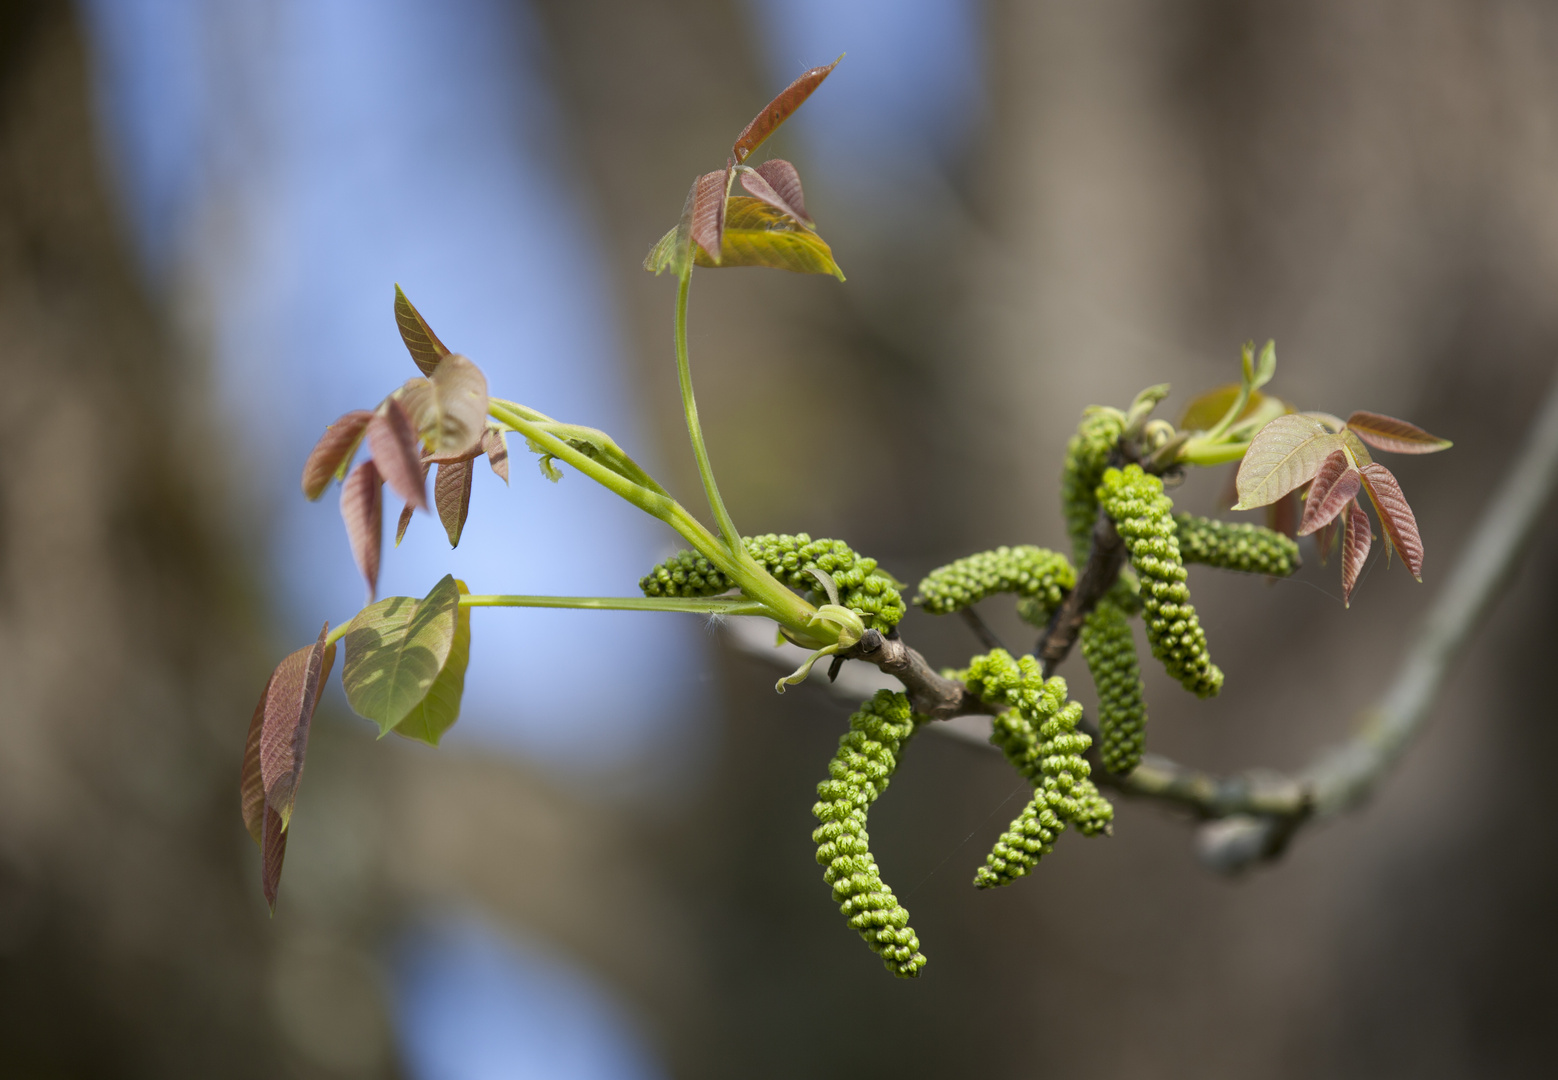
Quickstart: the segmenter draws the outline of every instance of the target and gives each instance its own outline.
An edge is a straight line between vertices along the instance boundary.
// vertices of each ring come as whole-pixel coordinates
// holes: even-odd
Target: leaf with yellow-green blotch
[[[1331,432],[1317,419],[1301,414],[1289,414],[1275,418],[1254,437],[1241,463],[1236,482],[1241,502],[1233,509],[1242,510],[1267,505],[1313,479],[1330,454],[1343,447],[1343,438]]]
[[[455,634],[459,592],[452,575],[445,575],[422,601],[407,597],[389,597],[360,611],[349,625],[343,639],[345,653],[342,680],[349,704],[357,713],[380,724],[381,736],[394,729],[423,699],[447,661]]]
[[[451,352],[438,338],[397,283],[396,287],[395,316],[403,340],[418,368],[426,375],[432,375],[442,359]]]
[[[469,655],[470,637],[470,608],[461,605],[457,612],[455,628],[447,659],[423,698],[394,729],[396,734],[437,746],[441,737],[458,719]],[[456,579],[455,584],[460,595],[468,595],[469,591],[464,582]]]
[[[1179,428],[1184,431],[1208,431],[1214,427],[1234,404],[1241,390],[1241,384],[1234,383],[1218,387],[1201,394],[1189,403],[1180,421]],[[1253,391],[1246,406],[1234,420],[1234,424],[1255,414],[1270,397],[1259,391]]]
[[[825,241],[791,217],[758,199],[744,196],[734,196],[729,199],[725,218],[720,262],[715,264],[700,247],[694,253],[694,261],[697,266],[722,268],[753,266],[769,267],[800,273],[830,273],[843,282],[844,276]]]

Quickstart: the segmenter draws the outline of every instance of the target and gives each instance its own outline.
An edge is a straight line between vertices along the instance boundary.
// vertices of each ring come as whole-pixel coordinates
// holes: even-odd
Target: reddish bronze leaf
[[[809,225],[813,223],[805,208],[802,186],[797,170],[789,161],[775,158],[762,163],[756,167],[756,172],[762,176],[791,210],[793,214]]]
[[[259,753],[266,807],[280,815],[283,830],[287,827],[295,804],[296,793],[303,767],[311,721],[324,680],[333,661],[336,645],[325,643],[328,626],[327,622],[315,642],[289,655],[275,668],[266,695]]]
[[[1437,437],[1406,421],[1365,411],[1356,411],[1347,419],[1347,427],[1366,443],[1380,450],[1406,454],[1427,454],[1447,449],[1453,445],[1451,441]]]
[[[1372,541],[1372,532],[1367,514],[1354,499],[1348,506],[1342,545],[1342,559],[1344,606],[1350,606],[1350,596],[1368,556]]]
[[[1336,541],[1345,522],[1344,518],[1340,515],[1330,522],[1319,527],[1313,534],[1316,542],[1317,550],[1322,566],[1328,565],[1328,560],[1335,546]]]
[[[412,519],[415,508],[407,502],[403,507],[397,523],[394,545],[397,549],[400,545]]]
[[[1337,450],[1327,458],[1311,484],[1297,536],[1309,535],[1333,521],[1359,492],[1362,485],[1361,475],[1342,450]]]
[[[1413,513],[1396,479],[1387,468],[1377,463],[1363,465],[1361,470],[1362,478],[1384,529],[1388,543],[1398,552],[1415,578],[1420,581],[1424,552],[1421,536]]]
[[[406,410],[398,401],[390,399],[368,424],[367,438],[372,457],[380,475],[392,490],[405,501],[424,511],[428,509],[423,468],[416,430]]]
[[[287,840],[286,827],[274,809],[266,807],[264,811],[262,850],[262,890],[272,915],[274,916]]]
[[[800,223],[810,226],[812,222],[804,212],[798,175],[789,163],[775,158],[755,171],[742,170],[741,181],[744,188],[761,201]],[[790,193],[796,201],[792,201],[767,178],[768,171],[789,181]],[[778,165],[784,169],[771,169],[767,167]],[[788,179],[783,171],[788,169]]]
[[[372,459],[360,463],[343,485],[340,506],[354,560],[367,583],[370,603],[375,594],[382,542],[382,484]]]
[[[452,547],[457,546],[468,512],[474,472],[473,461],[469,459],[461,461],[439,464],[434,486],[434,501]]]
[[[330,425],[307,457],[302,474],[302,489],[307,499],[316,500],[321,496],[332,478],[342,474],[354,454],[373,413],[368,410],[352,410]]]
[[[442,359],[450,350],[444,346],[396,283],[395,316],[402,337],[415,363],[424,374],[432,375]]]
[[[1300,513],[1300,506],[1297,490],[1288,493],[1266,507],[1266,515],[1267,527],[1295,539]]]
[[[842,55],[831,64],[810,69],[797,78],[768,104],[739,134],[733,146],[733,153],[737,163],[742,163],[800,106],[843,59]]]
[[[481,446],[487,456],[492,469],[507,485],[509,481],[509,464],[505,433],[500,430],[489,428],[484,431]]]
[[[247,737],[240,778],[240,794],[242,815],[246,826],[257,844],[263,844],[264,806],[265,802],[264,787],[260,766],[260,742],[266,704],[274,677],[274,673],[266,685],[252,715]]]
[[[720,262],[726,210],[726,201],[730,168],[701,175],[695,183],[694,203],[691,221],[691,236],[716,266]]]

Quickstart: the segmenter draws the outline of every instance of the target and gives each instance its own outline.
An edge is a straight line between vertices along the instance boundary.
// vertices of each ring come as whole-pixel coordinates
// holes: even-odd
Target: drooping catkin
[[[1030,545],[1002,547],[966,557],[932,571],[920,582],[914,602],[931,614],[941,615],[961,610],[997,593],[1014,593],[1037,612],[1052,613],[1075,584],[1076,575],[1070,561],[1057,552]]]
[[[1243,572],[1285,577],[1293,573],[1300,564],[1299,549],[1295,541],[1281,532],[1252,524],[1221,521],[1188,514],[1174,514],[1174,521],[1177,539],[1183,561]]]
[[[868,809],[887,787],[905,743],[913,734],[917,724],[905,694],[880,690],[850,718],[850,729],[840,740],[839,748],[829,765],[829,778],[818,785],[819,801],[812,809],[821,824],[813,831],[818,863],[825,867],[824,877],[848,922],[895,976],[916,978],[926,963],[917,936],[908,925],[908,914],[885,883],[868,846],[866,827]]]
[[[1084,621],[1079,634],[1079,642],[1098,696],[1099,754],[1105,768],[1117,775],[1128,774],[1139,764],[1145,743],[1146,708],[1132,629],[1124,611],[1111,595],[1102,599]]]
[[[1090,768],[1083,756],[1091,743],[1089,736],[1075,729],[1082,712],[1080,705],[1068,701],[1066,680],[1056,677],[1044,680],[1038,661],[1029,655],[1017,660],[1001,649],[975,659],[961,677],[972,692],[991,704],[1010,706],[993,719],[991,740],[1035,788],[1034,798],[999,838],[974,879],[979,888],[1001,887],[1032,871],[1069,821],[1087,836],[1107,831],[1114,811],[1089,778]]]
[[[1223,673],[1211,661],[1204,633],[1190,598],[1172,514],[1172,501],[1164,493],[1161,479],[1144,473],[1138,464],[1130,464],[1124,469],[1106,469],[1097,496],[1125,542],[1133,569],[1138,574],[1148,640],[1154,654],[1170,675],[1199,697],[1212,697],[1222,689]]]
[[[1068,533],[1072,541],[1074,558],[1078,566],[1085,564],[1091,545],[1092,533],[1098,513],[1097,487],[1123,432],[1124,416],[1116,410],[1096,407],[1085,412],[1077,431],[1069,441],[1064,462],[1061,484],[1062,505]]]
[[[877,560],[857,555],[845,542],[831,539],[812,540],[808,534],[769,534],[742,538],[750,556],[784,584],[819,599],[826,597],[823,585],[810,572],[813,568],[830,575],[838,589],[840,603],[860,614],[867,627],[888,633],[902,617],[906,607],[894,578],[878,568]],[[691,551],[683,551],[657,566],[640,580],[640,588],[647,596],[702,597],[717,595],[735,587],[735,582],[712,565],[706,557]]]

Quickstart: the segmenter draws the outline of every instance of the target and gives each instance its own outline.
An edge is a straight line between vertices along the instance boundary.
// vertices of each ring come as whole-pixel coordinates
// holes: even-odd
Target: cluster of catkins
[[[1101,512],[1124,541],[1130,564],[1082,622],[1078,641],[1098,696],[1099,761],[1110,773],[1126,775],[1140,763],[1145,741],[1146,706],[1130,616],[1141,614],[1152,654],[1178,682],[1201,697],[1215,695],[1223,684],[1189,595],[1185,563],[1286,577],[1298,566],[1298,548],[1291,538],[1265,528],[1176,514],[1160,479],[1124,459],[1125,416],[1115,409],[1090,408],[1068,446],[1062,481],[1063,508],[1075,558],[1029,544],[981,552],[934,570],[921,582],[914,602],[931,615],[954,613],[1000,593],[1015,597],[1021,618],[1045,628],[1078,580],[1076,566],[1086,563]],[[1083,708],[1068,699],[1065,679],[1045,676],[1038,659],[994,650],[954,674],[980,699],[1000,710],[992,722],[991,740],[1033,788],[1033,797],[992,848],[973,881],[980,889],[1005,885],[1029,873],[1069,824],[1086,836],[1109,831],[1114,809],[1097,789],[1085,756],[1093,740],[1078,728]],[[920,722],[904,694],[880,691],[852,715],[815,806],[817,859],[846,919],[896,976],[915,977],[926,962],[905,910],[884,882],[867,842],[866,815],[895,772],[903,747]],[[867,626],[889,633],[905,612],[900,583],[843,542],[798,534],[743,537],[747,554],[783,583],[821,602],[831,583],[841,604],[858,612]],[[648,596],[707,597],[730,591],[735,583],[703,556],[686,550],[654,568],[639,584]]]

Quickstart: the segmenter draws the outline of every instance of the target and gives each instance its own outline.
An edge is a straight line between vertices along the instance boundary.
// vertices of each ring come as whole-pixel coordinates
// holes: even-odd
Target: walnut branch
[[[1125,562],[1126,552],[1124,543],[1106,512],[1101,507],[1093,530],[1092,544],[1087,562],[1078,581],[1057,610],[1035,650],[1047,676],[1069,654],[1086,617],[1115,582]]]

